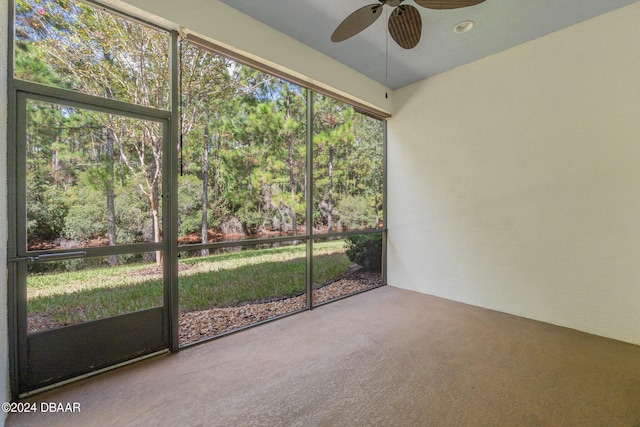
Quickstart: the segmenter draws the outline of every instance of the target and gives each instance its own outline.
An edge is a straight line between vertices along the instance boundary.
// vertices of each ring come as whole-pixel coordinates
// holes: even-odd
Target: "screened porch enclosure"
[[[314,307],[385,284],[385,118],[288,76],[274,73],[194,37],[186,38],[92,3],[27,0],[14,3],[11,94],[16,107],[10,120],[16,141],[10,148],[10,228],[14,230],[10,247],[12,345],[15,356],[12,381],[13,395],[33,392],[110,366],[191,345]]]

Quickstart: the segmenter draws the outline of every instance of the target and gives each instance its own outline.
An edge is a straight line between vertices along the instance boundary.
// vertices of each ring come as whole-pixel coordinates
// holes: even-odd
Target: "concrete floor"
[[[401,426],[640,426],[640,347],[387,286],[360,295],[185,350],[175,355],[160,356],[34,397],[28,402],[80,403],[80,413],[9,414],[6,426],[17,426],[317,426],[378,425]]]

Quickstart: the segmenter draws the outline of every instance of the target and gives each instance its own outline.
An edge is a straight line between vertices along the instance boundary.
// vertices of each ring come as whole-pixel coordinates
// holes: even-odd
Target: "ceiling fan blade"
[[[486,0],[414,0],[416,4],[423,7],[431,9],[453,9],[467,7],[476,5],[481,3]]]
[[[334,42],[341,42],[357,34],[375,22],[382,14],[382,4],[373,4],[362,7],[354,12],[345,19],[341,23],[332,34],[331,39]]]
[[[398,45],[405,49],[410,49],[416,46],[419,42],[421,37],[422,29],[421,17],[419,11],[414,7],[407,4],[396,7],[389,18],[388,25],[390,35]]]

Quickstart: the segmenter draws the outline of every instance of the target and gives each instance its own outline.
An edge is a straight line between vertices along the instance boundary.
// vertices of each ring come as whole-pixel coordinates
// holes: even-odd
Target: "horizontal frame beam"
[[[381,120],[390,118],[391,114],[385,112],[371,107],[365,104],[322,87],[260,62],[246,56],[190,33],[186,33],[183,37],[187,41],[197,45],[204,49],[236,61],[261,71],[272,75],[313,91],[330,97],[346,103],[352,106],[362,113]]]
[[[97,96],[35,83],[13,79],[13,86],[18,92],[23,93],[30,99],[34,99],[46,102],[54,102],[73,107],[90,109],[106,113],[115,114],[133,118],[154,121],[171,120],[171,112],[168,110],[164,110],[125,102],[113,99],[104,98]]]

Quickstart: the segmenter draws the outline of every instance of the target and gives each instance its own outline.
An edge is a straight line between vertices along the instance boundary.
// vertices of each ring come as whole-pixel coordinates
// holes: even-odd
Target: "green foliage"
[[[184,175],[179,178],[178,196],[180,201],[179,208],[179,235],[183,237],[191,233],[195,233],[200,231],[202,219],[202,203],[201,199],[202,187],[202,183],[195,175]]]
[[[374,233],[376,234],[366,234],[347,236],[345,245],[346,249],[346,254],[351,261],[362,266],[367,270],[374,271],[381,271],[382,265],[382,234]]]
[[[291,232],[294,226],[333,227],[339,222],[348,229],[375,227],[382,205],[382,122],[357,113],[351,106],[320,94],[314,101],[313,123],[307,123],[307,90],[182,41],[180,51],[181,174],[178,185],[178,223],[180,237],[212,227],[239,233],[239,221],[247,234],[263,230]],[[161,241],[163,194],[176,198],[170,185],[175,176],[162,176],[168,164],[176,174],[173,155],[164,150],[166,141],[162,123],[70,105],[62,101],[42,101],[29,97],[26,103],[26,199],[28,244],[31,250],[49,246],[62,238],[81,243],[95,238],[117,244]],[[71,0],[16,0],[15,78],[161,110],[170,110],[169,35],[88,4]],[[148,263],[154,254],[117,254],[117,263],[111,257],[90,257],[54,262],[31,263],[27,279],[29,312],[49,315],[61,326],[163,305],[162,269]],[[179,278],[181,311],[284,298],[304,293],[306,282],[306,245],[183,259]],[[342,241],[314,243],[313,286],[321,286],[343,275],[353,261],[375,271],[380,269],[381,240],[378,234],[349,237],[346,247]],[[313,176],[307,176],[307,130],[313,128]],[[309,198],[307,183],[313,184],[313,201]],[[307,219],[306,206],[314,213]]]
[[[133,187],[120,189],[116,194],[115,201],[117,240],[118,243],[135,243],[147,241],[153,241],[153,221],[149,212],[148,199]],[[160,205],[159,210],[162,210]]]
[[[68,210],[68,206],[65,202],[64,192],[55,187],[48,186],[38,180],[34,179],[27,182],[27,201],[28,211],[27,236],[29,241],[45,241],[53,239],[61,235],[63,229]]]
[[[338,202],[337,210],[339,214],[340,223],[347,229],[357,229],[376,228],[376,218],[374,208],[370,206],[370,204],[366,197],[362,196],[347,196]]]
[[[313,123],[306,123],[307,91],[293,84],[181,41],[181,157],[183,175],[179,178],[178,201],[180,237],[239,219],[248,234],[263,230],[287,232],[310,221],[315,229],[339,225],[351,229],[375,227],[382,207],[382,122],[356,112],[351,106],[326,96],[314,95]],[[28,189],[29,244],[34,246],[63,237],[78,241],[115,236],[118,244],[161,239],[162,222],[154,223],[154,212],[161,212],[161,193],[167,190],[168,177],[161,175],[162,163],[170,160],[163,151],[162,129],[158,123],[32,100],[27,104],[27,179],[39,182]],[[68,0],[16,0],[15,76],[21,79],[93,95],[163,109],[169,108],[169,36],[85,3]],[[306,175],[306,131],[313,124],[313,177]],[[306,200],[306,184],[313,178],[314,200]],[[312,203],[313,218],[306,218],[306,203]],[[110,190],[115,194],[114,205],[106,202]],[[203,224],[203,198],[206,199],[206,224]]]
[[[248,206],[238,212],[238,218],[242,224],[245,231],[250,234],[256,234],[266,221],[264,214],[258,211],[253,210]]]
[[[197,177],[193,175],[184,175],[179,178],[179,187],[178,192],[179,202],[179,236],[184,237],[192,233],[200,233],[202,222],[202,181]],[[221,219],[225,219],[229,216],[229,211],[227,207],[227,201],[223,198],[216,198],[210,194],[207,213],[208,228],[216,229],[221,223]]]
[[[106,236],[107,228],[106,193],[89,187],[77,187],[65,194],[70,205],[66,216],[62,235],[66,238],[78,242],[86,242],[92,239]],[[117,243],[133,243],[151,240],[151,234],[152,222],[148,215],[145,201],[134,189],[120,190],[115,197]]]
[[[70,197],[70,202],[71,206],[66,217],[64,229],[62,234],[65,238],[80,242],[84,242],[96,237],[106,234],[106,199],[99,193],[82,187],[76,194]]]
[[[21,48],[16,51],[16,56],[14,64],[16,75],[25,80],[43,84],[51,84],[62,87],[68,88],[69,85],[65,85],[60,78],[43,59],[39,57],[32,46],[28,45],[21,45],[16,45]]]

